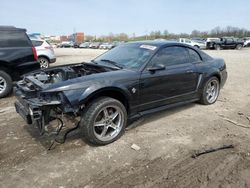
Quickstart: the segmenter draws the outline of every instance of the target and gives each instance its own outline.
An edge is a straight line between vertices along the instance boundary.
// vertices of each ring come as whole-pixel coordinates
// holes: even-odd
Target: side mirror
[[[162,64],[158,64],[154,65],[152,67],[148,67],[147,70],[150,71],[164,70],[165,68],[166,67]]]

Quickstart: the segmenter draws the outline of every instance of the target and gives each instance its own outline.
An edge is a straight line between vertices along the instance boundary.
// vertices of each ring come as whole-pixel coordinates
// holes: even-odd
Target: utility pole
[[[75,44],[76,41],[76,28],[74,26],[73,31],[73,38]]]

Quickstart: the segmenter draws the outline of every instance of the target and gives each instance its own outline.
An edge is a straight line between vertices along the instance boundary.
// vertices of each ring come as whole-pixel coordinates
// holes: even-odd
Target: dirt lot
[[[89,146],[77,135],[71,137],[62,145],[58,145],[53,151],[47,151],[48,145],[45,138],[39,136],[36,129],[25,124],[21,117],[16,114],[13,105],[15,100],[13,96],[0,100],[0,187],[84,187],[88,188],[97,187],[197,187],[250,187],[250,129],[237,126],[223,119],[227,118],[250,127],[250,107],[250,49],[244,49],[239,51],[234,50],[214,51],[206,51],[214,57],[223,57],[226,61],[229,74],[228,80],[220,95],[219,99],[214,105],[206,106],[195,103],[154,114],[143,118],[131,125],[121,139],[112,144],[101,147]],[[99,50],[73,49],[56,49],[59,61],[54,65],[76,62],[83,60],[88,60],[103,52]],[[235,144],[235,149],[223,150],[201,156],[195,159],[190,157],[195,150],[221,146],[224,144]],[[138,152],[130,148],[133,143],[137,144],[141,148]]]

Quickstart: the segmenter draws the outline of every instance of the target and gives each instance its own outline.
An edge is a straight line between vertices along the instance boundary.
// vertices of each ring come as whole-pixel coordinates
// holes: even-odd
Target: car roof
[[[188,45],[181,43],[173,41],[163,40],[146,40],[148,41],[143,41],[129,42],[128,44],[148,45],[152,45],[158,47],[158,48],[164,46],[169,46],[176,45],[188,47],[192,47],[189,45]]]
[[[21,28],[17,28],[13,26],[0,26],[0,30],[3,31],[21,31],[26,32],[26,29]]]

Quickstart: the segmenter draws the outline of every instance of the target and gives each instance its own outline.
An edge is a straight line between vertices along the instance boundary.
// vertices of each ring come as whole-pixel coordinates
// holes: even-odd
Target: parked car
[[[49,66],[49,64],[54,63],[56,62],[56,58],[53,47],[50,44],[50,43],[45,40],[32,38],[31,39],[33,46],[35,46],[37,52],[38,60],[40,63],[40,67],[43,68],[48,68]]]
[[[80,44],[76,42],[74,43],[73,44],[73,48],[79,48]]]
[[[83,42],[85,43],[81,43],[79,46],[79,48],[89,48],[90,43],[88,42]]]
[[[51,44],[50,44],[53,48],[53,49],[57,48],[57,44],[53,43]]]
[[[192,39],[191,37],[191,40],[196,42],[200,42],[204,43],[206,40],[207,39],[197,37],[193,37]]]
[[[101,44],[100,42],[94,42],[90,44],[89,47],[90,48],[94,49],[98,49]]]
[[[175,106],[192,102],[199,101],[203,104],[208,105],[215,103],[218,97],[220,90],[226,82],[227,76],[226,64],[223,59],[216,59],[211,57],[205,53],[191,46],[175,42],[155,41],[146,41],[142,42],[133,42],[120,45],[99,56],[90,63],[82,63],[51,68],[35,72],[24,77],[23,80],[18,82],[15,90],[15,94],[17,98],[15,105],[17,112],[25,119],[28,124],[37,124],[42,134],[51,129],[49,122],[57,118],[61,123],[54,133],[58,135],[61,129],[60,127],[64,125],[61,116],[70,117],[76,121],[79,128],[87,141],[93,144],[100,145],[108,144],[118,139],[123,133],[128,121],[146,114],[169,108]]]
[[[100,45],[99,48],[100,49],[111,49],[115,46],[111,43],[104,43]]]
[[[200,49],[205,49],[206,47],[205,42],[201,41],[195,41],[188,39],[184,38],[180,38],[179,41],[181,43],[183,43],[194,47]]]
[[[209,49],[213,48],[213,42],[216,41],[220,41],[220,38],[207,38],[206,41],[206,48]]]
[[[6,26],[0,26],[0,98],[7,96],[12,90],[12,85],[13,87],[12,81],[18,81],[22,75],[29,72],[40,68],[39,64],[37,61],[37,57],[36,50],[33,46],[29,38],[26,33],[27,30],[14,27]]]
[[[113,47],[111,48],[113,48],[125,43],[124,41],[115,41],[113,42],[112,43]]]
[[[70,42],[63,42],[58,46],[61,48],[69,48],[73,47],[73,44]]]
[[[239,50],[243,47],[244,43],[243,41],[230,37],[223,37],[222,39],[221,37],[219,41],[214,41],[210,42],[210,48],[218,50],[225,49],[235,49]]]

